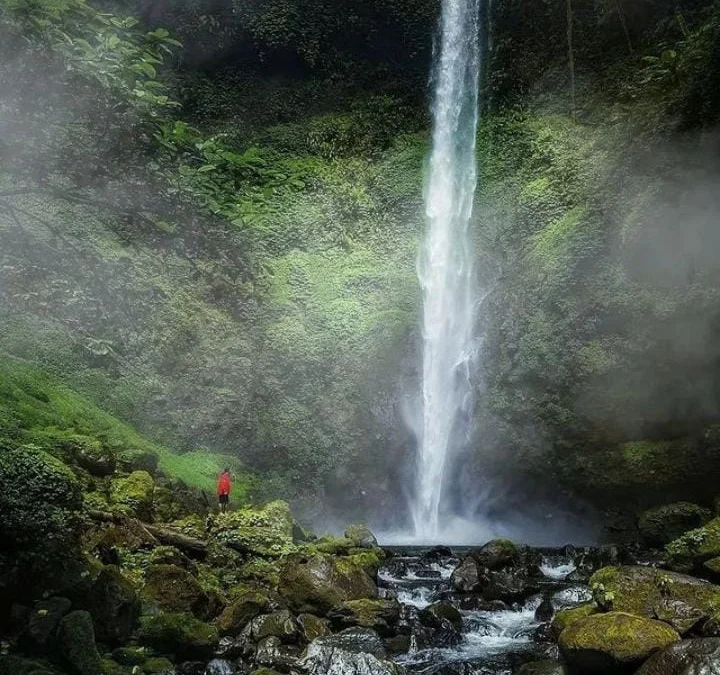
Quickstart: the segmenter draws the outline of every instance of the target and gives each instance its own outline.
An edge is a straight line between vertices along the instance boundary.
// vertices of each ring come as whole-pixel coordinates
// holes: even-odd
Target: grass
[[[232,456],[216,454],[200,449],[184,454],[180,454],[139,434],[134,428],[103,410],[70,388],[52,374],[24,360],[0,353],[0,438],[6,437],[22,443],[31,443],[42,447],[47,441],[49,435],[70,434],[87,437],[117,452],[130,451],[153,452],[158,456],[160,470],[168,476],[181,480],[191,487],[214,494],[217,476],[227,465],[235,477],[233,501],[239,503],[246,500],[250,481],[239,460]]]

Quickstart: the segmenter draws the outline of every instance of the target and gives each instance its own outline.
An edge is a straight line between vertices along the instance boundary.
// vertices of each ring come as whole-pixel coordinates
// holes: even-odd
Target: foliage
[[[31,445],[15,446],[0,440],[0,506],[3,516],[0,525],[0,541],[1,545],[0,567],[5,573],[17,565],[25,579],[36,578],[78,552],[78,513],[81,503],[80,487],[74,476],[64,464],[39,448]]]

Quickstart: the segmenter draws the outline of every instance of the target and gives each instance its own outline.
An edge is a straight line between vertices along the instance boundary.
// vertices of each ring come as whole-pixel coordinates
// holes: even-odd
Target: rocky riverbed
[[[647,513],[639,520],[638,545],[592,548],[536,549],[497,539],[477,548],[382,549],[367,526],[349,526],[342,536],[315,536],[296,523],[287,504],[280,501],[219,516],[208,512],[198,497],[158,472],[144,456],[113,472],[97,462],[74,466],[86,489],[76,493],[71,475],[55,461],[26,451],[16,461],[45,462],[42,475],[51,477],[33,511],[5,511],[4,573],[0,579],[1,675],[515,675],[605,674],[682,675],[720,673],[720,585],[720,519],[691,504],[668,505]],[[31,519],[39,512],[45,521],[69,526],[62,549],[46,527],[42,539],[32,539]]]

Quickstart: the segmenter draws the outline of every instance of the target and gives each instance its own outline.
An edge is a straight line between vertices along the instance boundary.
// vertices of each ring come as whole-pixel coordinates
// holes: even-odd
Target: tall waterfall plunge
[[[479,0],[443,0],[440,41],[437,47],[434,66],[433,143],[425,201],[428,229],[418,267],[424,302],[423,336],[422,430],[418,446],[416,487],[411,505],[416,540],[437,541],[443,525],[445,490],[452,462],[464,445],[471,424],[472,400],[470,370],[473,354],[473,332],[476,305],[472,243],[469,227],[476,184],[476,136],[478,120],[480,53]]]

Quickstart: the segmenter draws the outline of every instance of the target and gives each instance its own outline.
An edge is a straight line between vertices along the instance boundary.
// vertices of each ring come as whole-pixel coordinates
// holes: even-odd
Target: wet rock
[[[95,634],[91,615],[85,611],[77,610],[71,612],[62,618],[59,625],[59,645],[62,656],[71,666],[76,675],[98,675],[102,669],[101,659],[95,644]]]
[[[98,574],[87,597],[83,603],[84,608],[92,614],[97,640],[112,646],[127,642],[139,617],[141,608],[140,600],[133,586],[121,573],[119,568],[114,566],[105,566]]]
[[[511,541],[506,539],[497,539],[489,542],[479,549],[471,551],[470,556],[475,560],[479,567],[491,570],[500,570],[516,564],[520,561],[520,551],[516,545]]]
[[[183,613],[189,613],[204,619],[210,618],[210,599],[200,585],[197,579],[186,570],[174,565],[151,565],[146,571],[144,587],[142,593],[144,599],[155,604],[161,609],[168,612]]]
[[[232,637],[223,637],[221,638],[215,651],[215,655],[221,659],[234,660],[249,656],[253,653],[253,646],[245,635],[236,638]]]
[[[691,632],[694,628],[708,619],[708,617],[704,611],[692,606],[681,600],[662,597],[659,602],[653,604],[653,611],[654,617],[667,623],[677,630],[679,634],[684,636]]]
[[[508,569],[500,571],[491,571],[480,578],[479,591],[487,601],[498,600],[508,603],[522,601],[538,592],[540,588],[537,582],[529,579],[519,570]]]
[[[178,655],[182,659],[199,659],[208,658],[212,655],[219,643],[219,635],[215,628],[204,623],[187,614],[170,614],[166,613],[142,618],[138,636],[139,643],[150,647],[161,653]]]
[[[453,557],[453,552],[449,547],[443,546],[436,546],[421,555],[421,561],[426,562],[438,562],[444,558],[449,558]]]
[[[278,637],[270,636],[261,640],[257,645],[255,656],[255,663],[258,665],[273,668],[282,672],[288,672],[293,668],[298,665],[300,650],[296,647],[282,644],[281,640]]]
[[[319,638],[309,645],[305,656],[300,664],[304,672],[310,675],[400,675],[403,671],[400,667],[386,659],[386,653],[378,634],[369,629],[352,628],[335,635]]]
[[[362,599],[344,602],[328,612],[327,617],[335,627],[339,629],[357,626],[373,629],[381,635],[391,635],[394,631],[394,627],[400,619],[400,605],[396,600],[380,599]]]
[[[513,671],[513,675],[568,675],[567,667],[560,662],[547,660],[527,663],[522,665]]]
[[[250,624],[253,639],[258,642],[267,637],[273,636],[279,638],[281,642],[289,644],[297,641],[299,636],[298,625],[293,615],[287,610],[281,610],[273,613],[261,615],[253,619]]]
[[[320,618],[314,615],[305,613],[298,615],[297,622],[301,638],[304,642],[309,643],[320,637],[331,634],[328,620]]]
[[[204,675],[238,675],[240,671],[234,664],[227,660],[223,659],[214,659],[208,663],[204,671]]]
[[[559,641],[560,650],[572,670],[581,672],[585,675],[631,672],[654,652],[680,640],[680,636],[667,624],[621,612],[612,612],[587,617],[574,622],[561,633]]]
[[[357,547],[371,549],[378,546],[378,541],[370,529],[365,525],[360,524],[349,526],[345,531],[344,535],[348,539]]]
[[[451,605],[444,603],[433,603],[420,612],[420,619],[424,625],[434,628],[438,628],[444,626],[447,621],[457,632],[462,632],[462,617],[459,611]]]
[[[472,557],[468,556],[462,560],[452,573],[451,578],[451,584],[452,588],[462,593],[471,593],[479,589],[480,585],[480,572],[477,561]]]
[[[710,511],[692,503],[686,502],[678,502],[649,510],[644,512],[639,519],[638,527],[643,542],[650,546],[663,546],[682,536],[685,532],[702,526],[711,519]]]
[[[35,647],[44,650],[48,648],[53,640],[57,628],[61,620],[70,610],[72,603],[68,598],[56,597],[48,600],[37,602],[29,616],[26,632]]]
[[[384,640],[384,644],[387,652],[392,655],[396,655],[406,653],[410,650],[411,644],[411,636],[402,634],[404,635],[395,635]]]
[[[557,639],[553,632],[551,624],[547,623],[543,623],[531,632],[531,639],[537,643],[549,643],[554,641]]]
[[[538,607],[535,612],[535,620],[541,622],[551,622],[555,613],[555,609],[552,600],[545,598]]]
[[[649,618],[661,617],[665,621],[678,626],[684,631],[689,630],[684,624],[689,621],[697,623],[702,616],[711,617],[720,602],[720,587],[687,575],[649,567],[633,566],[604,568],[593,575],[590,582],[597,603],[604,609],[626,612]]]
[[[311,557],[293,556],[283,562],[280,572],[280,592],[295,612],[324,614],[336,606],[346,601],[367,598],[376,598],[378,594],[377,586],[368,573],[359,555],[338,559],[328,555],[319,554]]]
[[[238,591],[234,600],[222,613],[215,622],[222,636],[231,636],[238,635],[246,625],[255,618],[266,612],[271,605],[271,600],[267,594],[262,591],[248,588],[244,588]]]
[[[669,646],[650,657],[637,672],[636,675],[720,675],[720,638],[706,638],[678,642]]]

